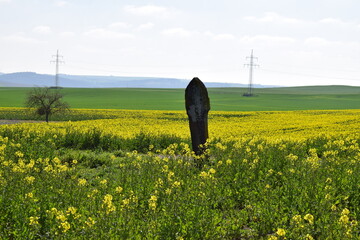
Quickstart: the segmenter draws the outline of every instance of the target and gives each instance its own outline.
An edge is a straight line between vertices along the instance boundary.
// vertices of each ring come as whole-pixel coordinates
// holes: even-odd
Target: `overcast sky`
[[[0,0],[0,72],[7,73],[25,71],[55,74],[55,65],[50,63],[58,48],[65,62],[60,68],[60,73],[69,74],[172,77],[186,79],[198,76],[202,81],[247,83],[249,72],[245,65],[252,49],[258,60],[259,68],[254,69],[254,82],[258,84],[295,86],[304,85],[349,85],[360,86],[360,0],[154,0],[150,1],[144,0]]]

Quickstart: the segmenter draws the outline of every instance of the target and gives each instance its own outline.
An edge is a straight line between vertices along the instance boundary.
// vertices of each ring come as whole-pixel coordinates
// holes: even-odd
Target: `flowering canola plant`
[[[0,126],[0,215],[0,239],[34,239],[43,238],[66,239],[100,238],[119,239],[135,238],[144,239],[353,239],[359,239],[360,189],[360,110],[263,112],[212,112],[209,117],[209,141],[205,144],[207,149],[204,156],[195,156],[190,149],[190,137],[187,116],[183,111],[84,110],[76,109],[68,117],[73,120],[88,119],[98,119],[92,120],[41,123],[26,123]]]

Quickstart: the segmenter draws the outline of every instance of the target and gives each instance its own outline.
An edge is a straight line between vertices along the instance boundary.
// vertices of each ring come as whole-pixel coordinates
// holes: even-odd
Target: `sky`
[[[28,71],[40,73],[55,74],[54,56],[58,50],[64,62],[58,67],[61,74],[120,76],[164,77],[187,79],[197,77],[206,82],[224,82],[248,84],[249,78],[248,58],[253,50],[255,64],[260,66],[253,68],[253,80],[255,84],[289,86],[320,85],[345,85],[360,86],[360,0],[151,0],[0,0],[0,72],[7,73]]]

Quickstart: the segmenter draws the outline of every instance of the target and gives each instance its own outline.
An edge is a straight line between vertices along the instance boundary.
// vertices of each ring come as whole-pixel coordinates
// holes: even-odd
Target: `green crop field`
[[[242,94],[247,90],[242,88],[208,88],[212,110],[219,111],[256,111],[279,110],[306,110],[329,109],[360,109],[360,87],[340,86],[313,86],[311,87],[298,87],[276,88],[255,89],[256,96],[252,97],[243,97]],[[139,89],[129,88],[93,89],[69,88],[61,90],[65,96],[64,99],[69,103],[72,108],[111,109],[132,109],[155,110],[184,110],[184,89]],[[0,107],[23,107],[26,93],[32,89],[28,88],[0,88]]]

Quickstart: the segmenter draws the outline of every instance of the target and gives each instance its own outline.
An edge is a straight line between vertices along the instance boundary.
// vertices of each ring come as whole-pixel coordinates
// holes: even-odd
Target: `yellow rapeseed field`
[[[187,117],[185,111],[89,110],[75,109],[57,119],[98,119],[94,120],[27,123],[0,126],[0,239],[7,239],[180,239],[359,239],[360,190],[360,110],[259,112],[209,112],[209,139],[205,156],[192,155]],[[22,109],[1,108],[0,114],[20,113]]]

